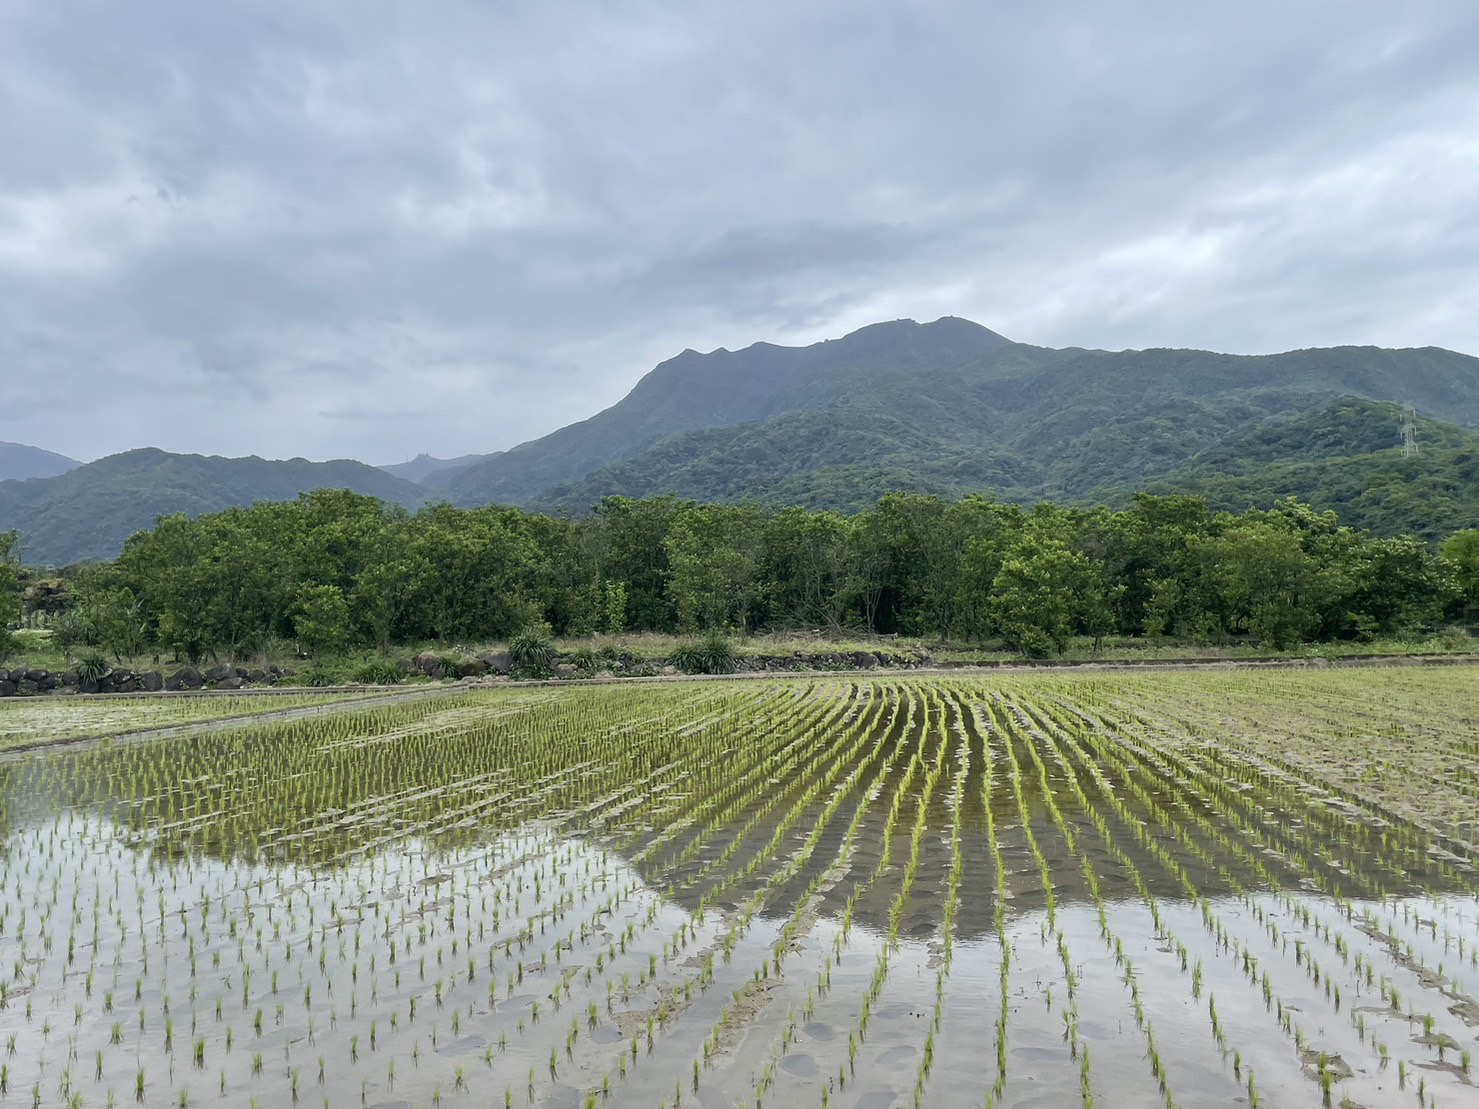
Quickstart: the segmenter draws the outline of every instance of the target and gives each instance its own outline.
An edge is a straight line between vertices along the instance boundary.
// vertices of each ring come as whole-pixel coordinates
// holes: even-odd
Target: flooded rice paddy
[[[0,1105],[481,1106],[1122,1106],[1479,1105],[1471,1056],[1479,1041],[1479,878],[1474,862],[1476,672],[1354,672],[806,680],[472,692],[135,744],[36,754],[0,766]]]

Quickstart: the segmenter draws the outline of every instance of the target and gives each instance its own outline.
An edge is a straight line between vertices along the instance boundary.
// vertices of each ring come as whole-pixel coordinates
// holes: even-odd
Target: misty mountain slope
[[[428,499],[424,489],[367,465],[349,460],[315,463],[301,459],[274,461],[253,457],[235,459],[177,454],[146,448],[110,456],[53,478],[0,482],[0,530],[18,529],[22,534],[22,556],[28,563],[63,564],[84,559],[108,560],[116,556],[127,536],[152,526],[157,516],[183,512],[192,516],[265,500],[291,500],[300,493],[323,488],[343,488],[415,508]]]
[[[456,504],[498,502],[585,510],[603,495],[673,493],[695,499],[798,499],[815,507],[853,507],[874,490],[893,487],[945,493],[976,491],[1023,500],[1046,498],[1080,501],[1161,477],[1226,438],[1348,396],[1415,403],[1426,416],[1457,424],[1479,424],[1479,359],[1439,349],[1324,348],[1253,357],[1174,349],[1119,351],[1041,348],[1012,342],[969,321],[947,318],[927,325],[897,320],[803,349],[758,344],[739,352],[685,353],[654,368],[621,402],[604,412],[455,474],[445,488]],[[812,470],[828,471],[814,483],[803,477]]]
[[[839,338],[799,349],[760,343],[735,353],[722,349],[705,355],[688,350],[662,363],[644,377],[622,401],[595,416],[508,451],[459,473],[446,487],[455,504],[536,503],[556,485],[573,482],[677,433],[762,421],[782,413],[822,408],[878,379],[933,378],[964,364],[979,365],[1020,346],[970,321],[948,317],[925,326],[908,320],[873,325]],[[1020,360],[1009,354],[1003,364],[1016,368]]]
[[[78,467],[81,463],[60,454],[24,444],[0,442],[0,481],[51,477],[60,475]]]
[[[471,454],[449,459],[442,459],[423,453],[411,460],[403,463],[381,465],[376,468],[400,479],[433,488],[439,485],[444,485],[460,472],[495,455],[491,454]]]
[[[1479,422],[1479,359],[1431,348],[1403,351],[1349,347],[1252,357],[1179,350],[1130,351],[1052,350],[1001,341],[974,357],[952,348],[933,361],[917,356],[936,324],[913,329],[909,362],[892,355],[827,365],[781,384],[786,410],[775,416],[671,433],[587,474],[524,497],[523,504],[583,511],[607,494],[638,496],[668,493],[696,500],[747,500],[852,509],[893,488],[953,496],[975,491],[1020,501],[1048,499],[1082,503],[1109,498],[1159,479],[1218,444],[1266,425],[1274,426],[1358,392],[1382,401],[1414,399],[1421,411],[1455,422]],[[693,355],[685,366],[687,387],[721,392],[741,355],[726,354],[715,364]],[[1393,443],[1399,412],[1389,405],[1384,432]],[[625,400],[653,392],[656,372]]]

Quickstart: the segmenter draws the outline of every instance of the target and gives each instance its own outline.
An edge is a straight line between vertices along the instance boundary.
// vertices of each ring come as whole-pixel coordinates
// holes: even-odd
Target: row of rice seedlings
[[[856,762],[848,780],[834,789],[826,808],[793,862],[802,865],[818,845],[835,812],[850,798],[857,797],[852,816],[832,860],[795,898],[796,906],[769,947],[769,968],[762,967],[760,975],[733,996],[734,1005],[722,1008],[703,1041],[701,1059],[695,1058],[694,1065],[710,1066],[745,1020],[752,1003],[746,995],[759,985],[766,989],[765,1005],[778,1005],[786,960],[811,929],[802,921],[813,916],[822,894],[840,881],[849,866],[857,833],[880,790],[880,781],[886,778],[910,738],[908,727],[896,728],[901,699],[893,696],[887,721],[880,727],[872,728],[873,746],[868,756]],[[796,1035],[796,1011],[794,1003],[788,1006],[788,1019],[779,1036],[769,1044],[769,1056],[751,1087],[757,1109],[777,1079],[777,1063]],[[816,997],[825,997],[830,988],[832,961],[824,952],[823,966],[817,971],[814,983],[808,984],[801,1019],[809,1019]],[[771,884],[765,894],[772,900],[783,891],[782,884]],[[840,966],[842,944],[839,932],[835,958]],[[845,1087],[846,1077],[839,1068],[839,1082]]]
[[[920,859],[920,847],[928,827],[929,807],[946,765],[946,753],[951,746],[949,731],[944,724],[944,705],[935,689],[927,687],[917,699],[921,703],[920,742],[891,801],[890,812],[884,826],[883,854],[867,881],[870,886],[898,865],[894,862],[894,830],[903,815],[903,804],[916,778],[921,781],[909,829],[909,858],[905,863],[887,910],[886,931],[881,937],[869,983],[860,1003],[854,1032],[859,1055],[867,1049],[869,1024],[880,1003],[881,996],[889,980],[892,962],[900,947],[899,926],[914,886]]]
[[[1117,847],[1102,816],[1084,795],[1073,767],[1046,735],[1034,727],[1019,705],[994,693],[989,704],[998,727],[1006,734],[1004,745],[1011,753],[1013,736],[1020,738],[1024,751],[1037,768],[1044,805],[1070,853],[1077,861],[1096,907],[1100,936],[1121,972],[1120,980],[1129,993],[1135,1023],[1145,1041],[1151,1077],[1167,1107],[1175,1104],[1168,1073],[1155,1037],[1154,1027],[1142,1001],[1138,976],[1132,959],[1126,955],[1122,941],[1110,924],[1094,870],[1064,818],[1048,782],[1045,763],[1039,752],[1040,745],[1053,755],[1069,787],[1103,839],[1104,844],[1132,880],[1145,903],[1158,936],[1166,935],[1158,902],[1150,892],[1133,858]],[[1070,1042],[1070,1058],[1080,1059],[1079,1097],[1090,1105],[1095,1101],[1087,1063],[1077,1053],[1078,1014],[1075,977],[1065,935],[1057,930],[1058,951],[1068,989],[1069,1009],[1065,1016],[1065,1036]]]
[[[1472,850],[1479,845],[1479,827],[1473,820],[1479,784],[1474,778],[1476,674],[1465,667],[1432,671],[1386,668],[1375,681],[1370,671],[1336,671],[1323,674],[1236,674],[1202,688],[1179,677],[1156,697],[1164,705],[1172,692],[1178,714],[1219,732],[1226,715],[1217,705],[1222,693],[1234,694],[1242,723],[1225,741],[1236,747],[1287,763],[1328,788],[1375,802],[1430,830],[1452,835]]]
[[[657,864],[664,869],[677,869],[694,857],[705,841],[701,836],[723,830],[729,841],[718,854],[705,862],[681,884],[684,889],[700,883],[713,871],[723,869],[743,847],[750,834],[764,822],[775,805],[779,804],[786,790],[775,788],[784,782],[788,789],[802,788],[814,778],[817,767],[838,758],[840,751],[867,722],[867,714],[859,717],[855,727],[838,736],[836,742],[817,745],[810,739],[819,731],[831,739],[838,720],[851,709],[848,698],[840,698],[826,706],[824,713],[797,721],[793,729],[794,741],[783,756],[772,756],[760,767],[750,787],[723,809],[713,815],[704,829],[685,849]],[[747,811],[750,815],[741,823],[738,818]]]
[[[1324,868],[1314,867],[1296,851],[1294,855],[1304,881],[1313,883],[1327,892],[1347,924],[1353,920],[1353,907],[1343,896],[1338,877],[1334,877]],[[1419,981],[1426,985],[1435,985],[1451,991],[1458,984],[1445,974],[1443,964],[1439,963],[1436,978],[1431,970],[1421,966],[1409,941],[1398,961],[1416,972]],[[1336,954],[1348,968],[1351,964],[1351,945],[1340,932],[1335,932],[1333,946]],[[1317,988],[1321,983],[1321,970],[1312,953],[1301,952],[1299,961],[1313,977]],[[1302,915],[1307,926],[1310,922],[1310,909],[1286,894],[1283,899],[1291,914]],[[1334,873],[1350,881],[1363,882],[1361,873],[1341,868]],[[1373,927],[1370,907],[1362,910],[1367,920],[1358,930],[1369,933]],[[1359,960],[1354,966],[1356,993],[1360,993],[1362,964]],[[1324,987],[1328,1001],[1332,990],[1330,974],[1324,974]],[[1364,1037],[1364,1023],[1360,1013],[1353,1013],[1352,1017]],[[1366,984],[1371,985],[1372,969],[1368,961],[1365,966]],[[1237,819],[1237,805],[1229,805],[1226,811],[1233,820]],[[1334,987],[1335,1008],[1340,1009],[1340,989],[1338,985]],[[1330,943],[1332,932],[1328,924],[1323,927],[1323,938]],[[1387,996],[1386,980],[1384,976],[1382,989],[1383,1001]],[[1385,1049],[1380,1040],[1374,1040],[1374,1047]],[[1321,928],[1316,921],[1316,936],[1321,937]],[[1286,798],[1291,803],[1298,802],[1295,796]],[[1210,779],[1215,790],[1217,784],[1215,776]],[[1154,757],[1168,758],[1163,751]]]
[[[759,910],[773,901],[778,892],[802,872],[835,813],[847,798],[856,793],[873,758],[857,759],[857,750],[871,742],[875,756],[886,742],[887,732],[872,737],[860,728],[854,745],[839,759],[835,760],[821,781],[806,789],[794,807],[784,816],[763,853],[765,857],[779,857],[778,848],[789,835],[789,829],[830,786],[831,793],[801,847],[738,908],[730,926],[715,946],[721,947],[726,965],[730,961]],[[702,1063],[717,1050],[726,1028],[768,994],[780,977],[784,955],[773,947],[768,954],[760,952],[758,966],[754,968],[742,989],[732,991],[732,1004],[725,1003],[704,1041],[702,1053],[696,1052],[691,1061],[696,1085]],[[821,884],[825,871],[815,876],[799,897],[799,905],[806,906]],[[705,971],[712,981],[714,951],[709,951],[705,963]],[[834,785],[842,769],[849,765],[853,767],[847,780]],[[681,1100],[681,1088],[675,1090],[675,1101]],[[799,918],[800,908],[791,917],[793,924]],[[624,1062],[619,1077],[626,1075]]]
[[[8,698],[0,701],[0,750],[94,737],[119,736],[131,733],[273,713],[313,706],[353,703],[364,699],[362,694],[324,694],[300,693],[263,695],[163,696],[156,698]]]
[[[1305,1049],[1303,1033],[1288,1015],[1285,1006],[1280,1002],[1278,1006],[1282,1023],[1287,1031],[1291,1031],[1301,1054],[1316,1058],[1323,1058],[1322,1054]],[[1330,1083],[1330,1071],[1322,1065],[1319,1070],[1318,1078],[1328,1091]],[[1220,923],[1215,923],[1216,937],[1224,947],[1228,942],[1228,938]],[[1250,957],[1247,952],[1241,951],[1237,940],[1233,938],[1232,943],[1235,954],[1241,954],[1245,968],[1249,963]],[[1313,974],[1317,986],[1320,980],[1318,967],[1312,969],[1308,961],[1301,959],[1297,961]],[[1265,973],[1263,985],[1266,1001],[1270,992],[1267,974]],[[1277,927],[1266,921],[1266,925],[1272,929],[1272,935],[1277,939]],[[1265,920],[1261,909],[1254,905],[1258,919]],[[1326,999],[1329,1000],[1329,986],[1327,977],[1326,982]],[[1336,997],[1336,1007],[1339,1008],[1339,996],[1337,992]],[[1182,827],[1178,824],[1178,832]]]
[[[163,917],[163,914],[161,914],[161,917]],[[274,975],[274,977],[275,977],[275,976]]]
[[[1090,778],[1096,780],[1099,793],[1107,805],[1153,857],[1172,874],[1193,900],[1202,906],[1202,921],[1220,942],[1226,935],[1208,901],[1199,895],[1189,876],[1164,846],[1150,837],[1136,812],[1131,812],[1115,788],[1103,780],[1100,760],[1080,762]],[[1095,814],[1094,824],[1110,850],[1128,871],[1150,912],[1156,935],[1167,942],[1167,951],[1173,943],[1184,974],[1188,969],[1187,948],[1178,941],[1133,859],[1115,844],[1107,825],[1097,811],[1098,805],[1088,809]],[[1132,779],[1125,777],[1121,782],[1142,806],[1142,810],[1154,818],[1159,811],[1154,801],[1136,787]],[[1225,1059],[1230,1053],[1212,1007],[1211,1012],[1213,1038]],[[1200,960],[1191,975],[1192,994],[1199,999],[1201,995],[1201,965]],[[1234,1072],[1239,1078],[1241,1069],[1239,1052],[1231,1052]],[[1055,746],[1049,733],[1039,732],[1039,736],[1062,754],[1062,749]],[[1075,753],[1069,764],[1081,758],[1070,736],[1065,736]],[[1116,941],[1116,960],[1124,959],[1122,946]],[[1250,1091],[1250,1098],[1257,1096],[1255,1091]]]
[[[1188,949],[1177,940],[1133,858],[1116,844],[1109,826],[1100,810],[1102,806],[1091,801],[1084,791],[1073,759],[1056,739],[1053,726],[1041,727],[1042,718],[1034,719],[1032,706],[1009,701],[1006,706],[1017,722],[1036,742],[1027,748],[1036,756],[1039,743],[1062,769],[1067,783],[1106,847],[1128,874],[1150,913],[1156,939],[1164,941],[1167,952],[1174,946],[1183,975],[1188,971]],[[1101,935],[1115,956],[1116,966],[1124,966],[1124,982],[1130,990],[1137,1023],[1145,1032],[1154,1078],[1160,1083],[1162,1096],[1169,1101],[1169,1093],[1148,1019],[1145,1015],[1132,960],[1125,953],[1124,944],[1110,926],[1096,877],[1086,855],[1078,856],[1098,911]],[[1231,1049],[1216,1014],[1215,999],[1208,999],[1212,1039],[1224,1062],[1231,1058],[1234,1079],[1244,1081],[1240,1052]],[[1109,806],[1130,829],[1143,835],[1144,825],[1122,804],[1116,791],[1109,791]],[[1190,980],[1193,998],[1201,998],[1201,964],[1199,960]],[[1247,1076],[1249,1101],[1257,1101],[1258,1095],[1250,1070]],[[1137,798],[1143,805],[1152,803],[1142,793]],[[1178,879],[1184,886],[1189,880],[1177,870]],[[1058,807],[1050,801],[1049,808],[1056,813]],[[1209,910],[1204,898],[1203,914]],[[1223,874],[1231,879],[1224,867]]]
[[[917,752],[921,737],[914,723],[918,701],[907,691],[896,686],[891,689],[891,709],[887,723],[880,732],[882,756],[876,753],[859,767],[858,802],[837,854],[823,881],[811,897],[839,882],[850,865],[853,850],[866,817],[887,788],[900,758],[910,748]],[[842,967],[845,953],[851,947],[853,912],[859,898],[875,884],[891,859],[891,836],[901,798],[911,783],[916,755],[911,755],[904,778],[893,782],[888,815],[882,824],[883,848],[879,861],[869,874],[853,884],[833,935],[833,949],[830,957],[825,956],[813,982],[808,985],[802,1007],[803,1019],[811,1019],[819,1002],[830,994],[833,969]],[[758,1109],[780,1078],[780,1057],[787,1051],[795,1033],[793,1019],[767,1044],[757,1044],[757,1050],[769,1052],[756,1062],[750,1086]],[[845,1089],[855,1074],[859,1036],[850,1031],[847,1069],[838,1063],[837,1089]],[[717,1023],[708,1041],[711,1056],[718,1052],[724,1033],[732,1034],[737,1017],[733,1014],[723,1014],[728,1022],[722,1026]],[[794,1019],[795,1001],[787,1009]],[[804,899],[798,908],[799,914],[807,903]]]
[[[677,934],[669,941],[663,943],[663,961],[666,966],[670,951],[675,953],[688,942],[689,937],[696,934],[696,924],[692,922],[680,922]],[[747,875],[767,857],[770,852],[751,860],[746,869],[733,871],[715,890],[710,890],[708,896],[713,896],[723,888]],[[640,991],[656,980],[656,955],[651,955],[648,960],[648,969],[642,972],[636,986]],[[671,990],[668,996],[675,997],[681,987],[683,1000],[680,1006],[673,1006],[680,1011],[691,998],[694,979],[688,979],[679,986],[665,987]],[[713,951],[709,950],[703,962],[704,969],[696,978],[701,990],[705,989],[712,978],[712,959]],[[656,1041],[657,1021],[648,1017],[648,1052],[652,1051]],[[625,1078],[628,1071],[626,1057],[621,1056],[618,1079]],[[737,933],[731,929],[731,936],[741,935],[749,922],[748,917],[742,913],[742,925]],[[668,1009],[659,1004],[657,1014],[666,1022]],[[603,1082],[603,1087],[609,1089],[612,1080],[609,1072]],[[809,795],[797,806],[797,810],[803,808],[812,799]],[[625,982],[626,976],[624,975],[623,995],[625,1000],[630,996]],[[635,1050],[636,1044],[634,1039],[631,1059],[634,1064],[638,1057]],[[694,922],[701,919],[702,907],[694,913]],[[567,1042],[567,1057],[573,1042],[573,1035]],[[551,1067],[551,1079],[556,1078],[556,1069]],[[615,966],[614,951],[609,965]],[[608,988],[608,1007],[612,995]],[[628,938],[632,934],[629,925]],[[778,836],[775,843],[779,842]]]
[[[970,771],[970,745],[959,717],[959,705],[955,703],[956,723],[961,742],[957,744],[957,767],[949,796],[951,865],[948,876],[940,929],[943,951],[941,964],[936,971],[933,1007],[917,1069],[913,1094],[913,1106],[919,1109],[934,1065],[937,1034],[941,1033],[946,987],[953,959],[955,922],[958,903],[962,864],[960,833],[965,801],[965,784]],[[1091,1099],[1085,1109],[1091,1109]]]
[[[900,757],[908,748],[915,748],[902,779],[894,783],[888,816],[883,822],[883,848],[879,862],[868,876],[855,883],[843,911],[839,929],[834,938],[834,961],[839,967],[851,933],[851,918],[857,898],[875,882],[891,858],[891,837],[901,798],[908,789],[917,765],[919,737],[915,724],[916,699],[895,687],[888,724],[879,732],[879,742],[888,753],[880,764],[877,752],[858,766],[858,803],[830,872],[840,879],[863,821],[882,791]],[[756,1107],[761,1106],[779,1077],[779,1062],[794,1036],[794,1004],[788,1008],[792,1018],[769,1046],[769,1054],[751,1085]],[[706,1041],[711,1059],[720,1049],[720,1045],[733,1035],[748,1013],[739,1007],[744,998],[735,996],[736,1008],[722,1010]],[[826,961],[818,972],[814,986],[815,994],[824,995],[830,988],[833,961]],[[857,1035],[852,1033],[850,1056],[855,1063]],[[901,707],[905,716],[899,718]]]

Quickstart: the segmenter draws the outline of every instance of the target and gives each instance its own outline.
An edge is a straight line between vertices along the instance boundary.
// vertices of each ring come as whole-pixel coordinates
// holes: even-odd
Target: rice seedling
[[[609,1076],[581,1097],[607,1099],[613,1077],[637,1104],[703,1098],[792,1104],[806,1081],[780,1065],[802,1054],[834,1099],[874,1089],[891,1046],[908,1039],[919,1104],[1008,1101],[1012,1045],[1056,1051],[1083,1105],[1244,1098],[1254,1106],[1297,1085],[1364,1104],[1414,1004],[1419,1058],[1451,1068],[1426,1074],[1425,1098],[1470,1069],[1459,1020],[1430,998],[1479,992],[1472,850],[1422,817],[1415,797],[1358,791],[1354,775],[1318,773],[1296,736],[1284,758],[1228,718],[1228,704],[1282,736],[1300,722],[1328,736],[1429,703],[1463,721],[1462,675],[1405,674],[1370,689],[1313,672],[1301,682],[1255,674],[1098,677],[839,679],[689,686],[454,693],[428,701],[1,763],[0,1023],[8,1046],[0,1086],[57,1081],[34,1062],[58,1045],[95,1065],[69,1069],[64,1101],[106,1102],[108,1079],[135,1041],[162,1061],[157,1086],[136,1075],[137,1102],[173,1101],[180,1089],[160,1048],[188,1024],[193,1070],[210,1058],[230,1096],[272,1104],[300,1097],[304,1064],[334,1105],[388,1089],[413,1104],[459,1098],[474,1084],[447,1049],[471,1036],[486,1067],[508,1052],[532,1057],[531,1099],[584,1072]],[[966,1064],[959,959],[1000,990],[984,1076]],[[1081,1036],[1087,1020],[1136,1038],[1148,1075],[1132,1089]],[[1181,1002],[1194,997],[1203,1011],[1201,1043],[1166,1049],[1155,1033]],[[1303,1075],[1248,1034],[1255,1017],[1291,1045],[1325,1052]],[[251,1024],[252,1052],[235,1054],[227,1001]],[[1426,715],[1434,735],[1464,754],[1463,725]],[[1435,815],[1469,786],[1438,786]],[[1101,943],[1110,960],[1084,962],[1084,942]],[[1347,1076],[1336,1055],[1371,1061]],[[1026,987],[1045,1004],[1016,1004]]]

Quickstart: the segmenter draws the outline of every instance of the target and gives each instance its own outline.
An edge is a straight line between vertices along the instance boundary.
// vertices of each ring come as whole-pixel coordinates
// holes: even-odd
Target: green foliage
[[[397,665],[389,661],[377,660],[361,664],[353,673],[353,680],[358,683],[376,685],[395,685],[401,682],[404,675]]]
[[[705,635],[701,640],[682,643],[669,655],[668,663],[686,674],[706,674],[713,675],[734,673],[736,669],[736,656],[732,643],[720,632],[714,630]]]
[[[297,677],[300,684],[315,688],[322,688],[340,684],[340,677],[335,671],[320,665],[314,665],[300,672]]]
[[[605,585],[603,611],[603,629],[607,634],[618,635],[625,631],[627,626],[627,594],[625,581],[607,581]]]
[[[100,653],[94,650],[85,650],[77,656],[74,667],[80,680],[84,682],[98,682],[109,673],[111,668],[106,658]]]
[[[4,661],[19,647],[11,629],[13,624],[19,620],[22,609],[20,593],[20,570],[17,552],[20,535],[14,530],[0,533],[0,662]]]
[[[591,647],[579,647],[569,653],[564,660],[584,676],[591,676],[598,672],[603,666],[603,661]]]
[[[1456,589],[1463,601],[1465,619],[1479,623],[1479,529],[1466,529],[1453,535],[1443,542],[1439,549],[1441,555],[1451,569]]]
[[[350,618],[348,605],[342,591],[336,585],[305,585],[300,591],[294,626],[299,643],[306,654],[314,658],[340,655],[347,649],[350,639]]]
[[[591,518],[545,517],[509,508],[459,510],[442,504],[414,515],[341,491],[188,520],[169,516],[130,540],[116,564],[79,569],[48,588],[56,645],[67,652],[90,646],[119,660],[163,649],[194,661],[208,656],[239,658],[287,641],[326,665],[354,650],[429,642],[448,654],[440,672],[454,678],[464,660],[450,645],[506,641],[518,675],[548,676],[557,661],[550,638],[605,627],[691,634],[802,628],[841,637],[849,629],[958,643],[1000,643],[1023,654],[1058,654],[1073,638],[1145,635],[1212,643],[1243,637],[1278,648],[1308,641],[1404,637],[1475,615],[1475,542],[1461,534],[1445,545],[1442,559],[1416,538],[1381,538],[1343,526],[1335,515],[1291,499],[1238,513],[1214,512],[1199,497],[1136,495],[1125,508],[1022,507],[971,495],[956,501],[893,492],[859,515],[612,498]],[[599,667],[583,654],[575,660],[582,672]]]
[[[548,627],[540,625],[528,625],[508,639],[507,648],[516,670],[531,675],[546,675],[552,671],[556,658]]]

